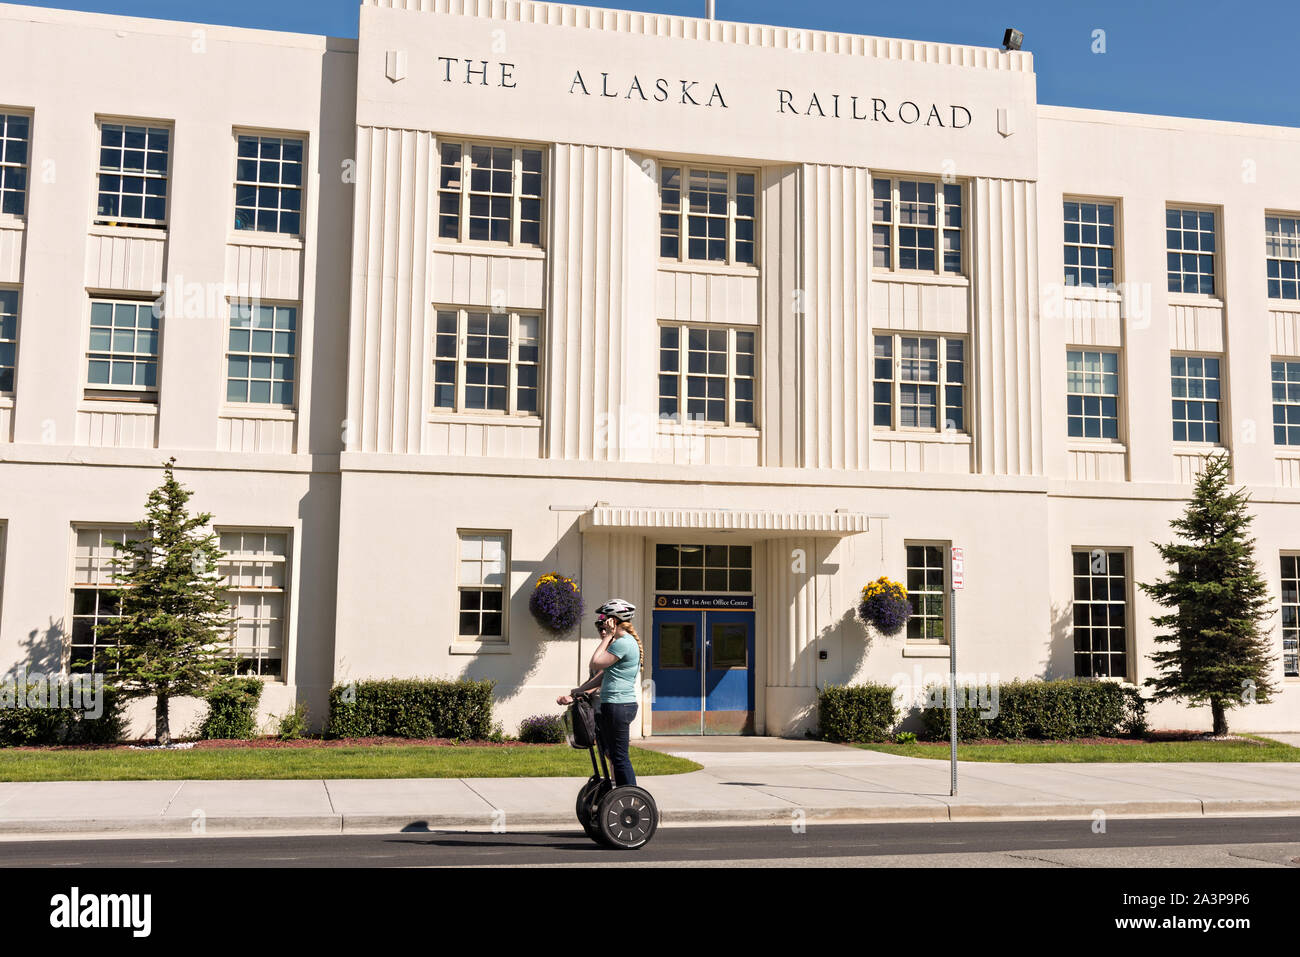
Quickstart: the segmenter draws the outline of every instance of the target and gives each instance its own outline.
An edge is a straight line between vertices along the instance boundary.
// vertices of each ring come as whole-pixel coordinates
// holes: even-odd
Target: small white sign
[[[952,587],[955,590],[960,590],[964,588],[964,549],[961,547],[953,546],[951,549],[951,565]]]

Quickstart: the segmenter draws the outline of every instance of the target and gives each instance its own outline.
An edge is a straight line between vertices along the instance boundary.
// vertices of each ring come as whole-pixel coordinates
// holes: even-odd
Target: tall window
[[[1109,288],[1115,284],[1115,205],[1106,203],[1065,200],[1064,205],[1064,245],[1065,285],[1070,286]]]
[[[509,534],[504,532],[473,533],[461,532],[458,579],[459,591],[458,638],[463,641],[504,641],[509,561]]]
[[[965,429],[964,401],[966,360],[964,339],[954,338],[882,334],[874,336],[873,382],[873,422],[877,427],[939,431]]]
[[[960,183],[945,183],[935,180],[873,178],[873,265],[875,269],[954,275],[962,274],[963,188]]]
[[[26,210],[26,193],[29,163],[30,117],[25,115],[0,113],[0,214],[24,217]]]
[[[1067,412],[1068,436],[1078,438],[1118,439],[1118,354],[1114,352],[1075,350],[1068,350],[1067,355]]]
[[[294,400],[296,341],[296,308],[289,306],[233,302],[230,306],[227,361],[227,402],[291,405]]]
[[[906,561],[906,578],[905,585],[912,608],[907,627],[907,640],[942,642],[946,641],[946,609],[947,593],[945,556],[948,546],[941,544],[906,543],[905,547]]]
[[[271,136],[237,135],[234,229],[297,235],[301,229],[304,143],[302,139]]]
[[[1274,436],[1275,445],[1300,446],[1300,358],[1273,359],[1271,364]]]
[[[443,239],[540,246],[543,191],[543,154],[541,149],[519,146],[445,142],[440,147],[438,236]]]
[[[1167,262],[1169,291],[1213,295],[1215,291],[1215,265],[1216,243],[1215,213],[1207,210],[1168,208],[1167,213]]]
[[[659,418],[719,425],[750,426],[755,425],[755,332],[747,329],[661,325],[660,333]]]
[[[1074,582],[1073,621],[1075,675],[1082,677],[1127,677],[1127,644],[1128,596],[1125,552],[1099,549],[1075,549],[1073,553],[1073,578]]]
[[[1266,248],[1268,291],[1268,298],[1294,300],[1300,298],[1300,218],[1293,216],[1271,216],[1266,216]]]
[[[156,399],[159,329],[159,316],[155,301],[92,300],[87,373],[87,396],[151,401]]]
[[[98,172],[98,201],[96,222],[114,225],[125,224],[161,228],[166,225],[170,132],[167,128],[107,122],[102,122],[100,128],[100,146]]]
[[[1281,557],[1281,589],[1283,668],[1285,677],[1300,677],[1300,555],[1284,553]]]
[[[14,391],[16,356],[17,323],[19,294],[17,289],[0,288],[0,393],[9,393]]]
[[[660,170],[661,218],[661,258],[683,261],[703,261],[753,265],[755,261],[755,174],[751,171],[670,166],[662,166]]]
[[[112,562],[115,554],[126,557],[128,553],[114,548],[112,542],[127,543],[140,540],[141,533],[128,526],[105,526],[101,527],[80,527],[75,530],[74,563],[69,667],[72,673],[104,672],[107,666],[101,657],[105,642],[96,634],[96,627],[120,616],[120,602],[112,593],[120,588],[115,577],[116,570]]]
[[[220,547],[223,554],[218,570],[226,584],[224,594],[231,607],[230,614],[238,619],[230,634],[230,654],[235,660],[238,674],[283,678],[288,572],[288,535],[282,532],[219,530]]]
[[[539,409],[540,315],[527,313],[440,308],[436,316],[433,404],[435,409],[444,411],[502,413],[514,415],[537,415]]]
[[[678,592],[749,592],[753,590],[752,564],[752,546],[715,544],[657,544],[656,549],[655,587],[657,591]]]
[[[1175,441],[1218,443],[1220,438],[1220,359],[1212,356],[1174,355],[1171,359],[1171,368],[1173,436]]]

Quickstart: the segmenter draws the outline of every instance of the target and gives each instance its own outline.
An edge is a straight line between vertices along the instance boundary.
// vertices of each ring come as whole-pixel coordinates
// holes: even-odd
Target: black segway
[[[595,718],[590,694],[577,695],[565,716],[568,741],[573,748],[589,750],[594,773],[579,791],[576,802],[576,815],[586,834],[599,844],[610,848],[631,850],[643,847],[653,837],[658,825],[658,809],[652,796],[641,787],[632,785],[616,786],[609,772],[606,753],[595,726]]]

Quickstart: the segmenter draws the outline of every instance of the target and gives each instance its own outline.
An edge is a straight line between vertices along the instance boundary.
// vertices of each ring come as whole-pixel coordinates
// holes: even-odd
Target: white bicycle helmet
[[[612,618],[621,622],[630,622],[635,616],[635,606],[625,600],[618,598],[609,600],[596,609],[595,614],[598,623],[606,618]]]

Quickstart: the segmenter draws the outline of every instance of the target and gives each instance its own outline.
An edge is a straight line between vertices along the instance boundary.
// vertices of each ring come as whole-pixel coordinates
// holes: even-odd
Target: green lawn
[[[411,746],[389,745],[364,747],[292,748],[233,748],[160,751],[134,751],[123,749],[77,750],[0,750],[0,781],[244,779],[523,777],[588,777],[592,771],[588,753],[565,746]],[[685,759],[633,747],[630,754],[638,777],[682,773],[700,769],[700,765]]]
[[[1023,763],[1142,762],[1300,762],[1300,748],[1257,736],[1247,735],[1248,740],[1205,741],[1153,741],[1129,743],[1021,742],[958,744],[958,759],[965,761]],[[913,744],[859,744],[865,749],[911,757],[950,760],[950,745],[946,742],[918,742]]]

